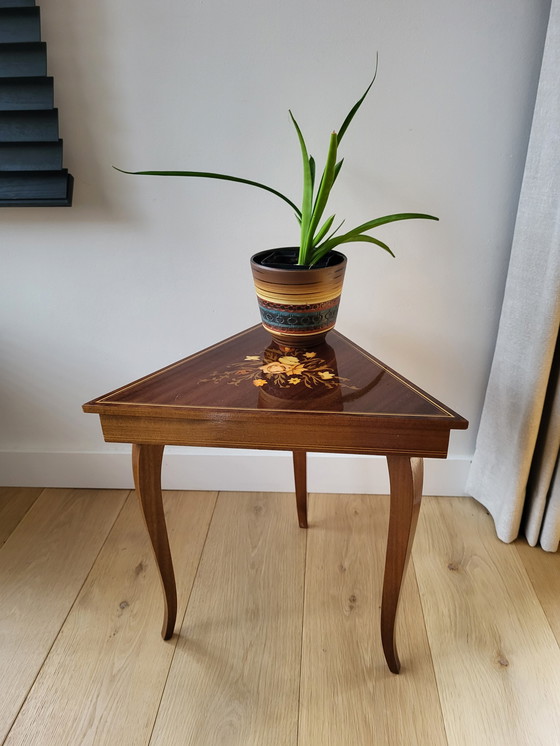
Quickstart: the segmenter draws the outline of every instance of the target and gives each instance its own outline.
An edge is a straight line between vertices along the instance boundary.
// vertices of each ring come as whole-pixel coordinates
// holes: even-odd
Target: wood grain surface
[[[515,546],[505,545],[495,538],[492,521],[483,508],[473,500],[439,499],[429,501],[421,513],[416,545],[413,554],[432,654],[450,746],[493,746],[497,744],[512,746],[550,746],[558,741],[560,732],[560,650]]]
[[[446,744],[444,727],[415,577],[411,567],[403,585],[403,606],[406,610],[398,622],[398,636],[402,662],[402,672],[398,677],[388,671],[383,654],[379,629],[379,618],[389,506],[389,497],[329,495],[312,495],[308,544],[300,719],[300,743],[309,746],[344,746],[348,744],[370,744],[392,746],[399,744]]]
[[[260,746],[267,743],[282,746],[295,743],[297,738],[298,704],[306,533],[294,521],[293,494],[221,493],[218,502],[159,712],[151,743],[163,746]]]
[[[540,551],[536,548],[529,546],[525,540],[521,539],[514,544],[526,570],[538,599],[543,608],[556,639],[560,645],[560,554]]]
[[[178,582],[180,635],[165,643],[160,636],[161,597],[151,549],[133,494],[113,491],[44,490],[40,496],[22,489],[10,497],[0,491],[0,513],[7,505],[21,515],[0,552],[0,742],[14,746],[113,746],[258,744],[262,746],[556,746],[560,729],[560,650],[558,641],[560,554],[548,554],[521,541],[509,546],[496,539],[492,518],[471,499],[424,497],[397,627],[402,673],[394,677],[384,663],[379,630],[379,610],[389,505],[388,496],[309,495],[309,531],[297,528],[293,495],[230,493],[217,496],[212,493],[163,493]]]
[[[152,692],[163,690],[178,638],[164,644],[157,630],[161,612],[157,571],[143,522],[134,495],[131,494],[80,593],[5,744],[67,745],[88,744],[139,744],[148,742],[154,724],[159,703]],[[180,616],[184,614],[215,504],[215,493],[167,493],[165,498],[166,516],[170,526],[170,538],[179,568]],[[45,699],[51,703],[47,714],[44,710]]]
[[[25,515],[43,490],[39,488],[0,487],[0,548],[17,525]]]
[[[84,404],[84,412],[99,414],[105,440],[112,442],[334,452],[400,454],[446,458],[450,430],[467,428],[466,420],[336,331],[329,332],[328,342],[309,351],[279,349],[262,327],[258,326]]]
[[[65,490],[46,489],[38,498],[0,550],[0,584],[1,594],[0,619],[0,740],[6,736],[50,650],[126,498],[127,491]]]

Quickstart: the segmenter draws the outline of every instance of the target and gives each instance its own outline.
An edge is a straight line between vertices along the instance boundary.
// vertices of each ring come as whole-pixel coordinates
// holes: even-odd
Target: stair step
[[[35,0],[0,0],[0,207],[29,206],[72,206],[73,178],[62,166],[63,145],[58,132],[58,110],[54,108],[53,79],[47,75],[47,45],[41,41],[41,25],[40,10],[35,4]]]
[[[32,7],[12,7],[6,8],[0,7],[0,43],[31,42],[36,42],[41,41],[40,8],[34,6]]]
[[[58,141],[59,137],[58,128],[58,108],[47,110],[5,111],[0,111],[0,142]]]
[[[46,42],[20,42],[18,43],[8,43],[0,45],[0,65],[1,77],[19,77],[42,76],[47,75]]]
[[[0,172],[5,171],[56,171],[62,169],[62,157],[63,149],[61,139],[56,142],[38,142],[0,143]]]
[[[35,6],[35,0],[0,0],[0,8],[21,7],[28,7]]]
[[[0,110],[27,110],[52,109],[54,105],[54,92],[53,77],[46,77],[12,78],[0,78]]]
[[[24,171],[0,172],[0,206],[67,206],[71,204],[72,195],[73,179],[66,169],[55,171],[34,172]]]

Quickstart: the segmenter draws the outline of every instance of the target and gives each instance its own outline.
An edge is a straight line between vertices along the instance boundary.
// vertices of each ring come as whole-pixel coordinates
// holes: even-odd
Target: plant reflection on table
[[[365,387],[358,387],[347,378],[339,376],[335,351],[329,344],[325,343],[310,350],[303,348],[289,348],[272,342],[260,355],[246,355],[243,359],[230,364],[222,371],[216,371],[210,377],[199,380],[199,384],[208,382],[238,386],[243,385],[252,385],[258,388],[258,408],[277,409],[308,409],[335,411],[342,411],[345,400],[358,397],[374,386],[383,375],[383,371]],[[349,392],[343,396],[343,389]]]
[[[272,344],[264,351],[264,363],[258,367],[260,375],[253,380],[253,384],[260,387],[258,403],[258,408],[283,409],[326,409],[330,411],[343,411],[342,389],[354,390],[358,389],[347,378],[339,377],[335,352],[329,344],[325,343],[308,351],[304,349],[289,349]]]

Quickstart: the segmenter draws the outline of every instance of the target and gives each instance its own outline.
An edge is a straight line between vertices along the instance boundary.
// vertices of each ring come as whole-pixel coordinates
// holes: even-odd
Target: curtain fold
[[[528,481],[525,507],[522,525],[529,544],[535,546],[540,540],[543,546],[554,551],[560,543],[560,469],[559,465],[560,439],[560,338],[557,338],[555,355],[553,361],[547,394],[544,404],[542,418]]]
[[[560,321],[560,0],[552,0],[549,22],[508,273],[498,335],[473,460],[466,487],[467,492],[484,505],[493,516],[498,536],[505,542],[514,541],[522,528],[532,546],[538,543],[547,551],[557,551],[560,540],[560,468],[558,464],[560,444],[560,398],[558,341]]]

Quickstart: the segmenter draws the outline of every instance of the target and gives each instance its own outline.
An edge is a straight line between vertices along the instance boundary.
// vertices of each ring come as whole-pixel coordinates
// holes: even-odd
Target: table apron
[[[295,415],[288,417],[279,413],[270,429],[256,419],[245,421],[232,419],[222,420],[212,420],[145,417],[139,416],[100,415],[104,438],[108,442],[136,443],[206,447],[218,447],[275,450],[300,450],[319,452],[386,455],[397,454],[435,458],[446,458],[450,431],[438,425],[430,427],[430,423],[397,423],[387,419],[382,421],[356,417],[334,423],[327,418],[319,427],[312,424],[304,416],[300,423]]]

